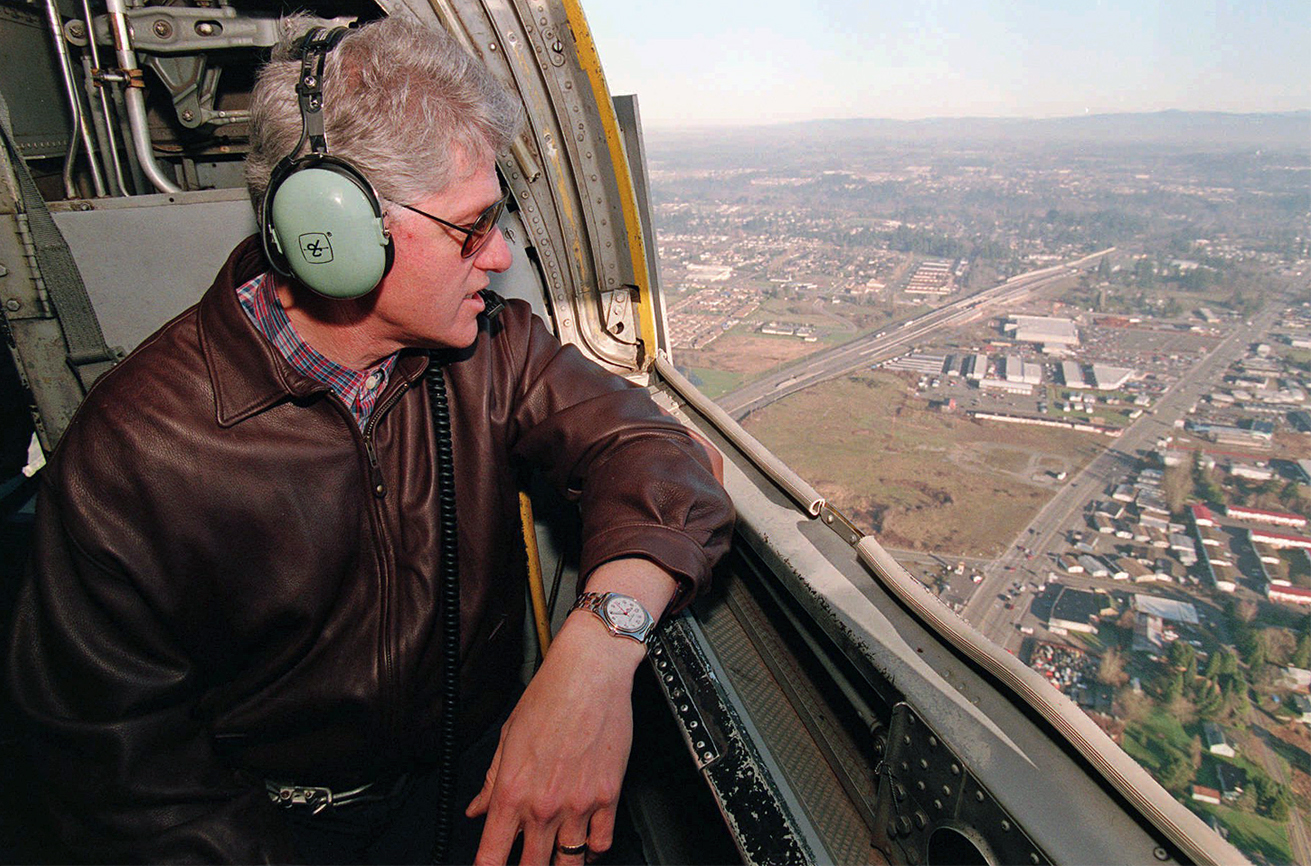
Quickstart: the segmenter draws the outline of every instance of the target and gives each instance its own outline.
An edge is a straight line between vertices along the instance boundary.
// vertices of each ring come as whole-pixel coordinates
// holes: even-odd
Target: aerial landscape
[[[676,366],[958,613],[1063,690],[1169,791],[1258,863],[1311,863],[1311,271],[1311,112],[1252,115],[1162,112],[1043,120],[816,121],[702,134],[663,131],[646,136],[659,256]]]

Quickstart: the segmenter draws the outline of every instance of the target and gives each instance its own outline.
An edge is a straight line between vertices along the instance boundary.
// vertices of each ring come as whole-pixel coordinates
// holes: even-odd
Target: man
[[[482,315],[488,275],[511,266],[510,250],[491,219],[503,199],[493,158],[514,136],[519,110],[489,72],[443,35],[388,18],[330,39],[317,72],[282,45],[255,85],[248,179],[257,203],[283,158],[324,143],[374,185],[391,258],[377,287],[355,298],[327,298],[271,267],[258,238],[239,245],[201,302],[168,324],[95,385],[43,473],[31,572],[19,603],[7,671],[16,704],[31,724],[61,834],[77,853],[99,860],[234,861],[401,859],[425,856],[405,846],[431,823],[426,800],[441,714],[440,491],[427,367],[441,364],[448,396],[459,532],[460,750],[509,714],[468,815],[486,817],[475,861],[504,864],[520,833],[524,863],[576,863],[611,846],[616,802],[631,740],[631,683],[645,648],[588,608],[571,612],[532,681],[515,704],[525,594],[514,479],[519,465],[534,465],[582,508],[581,580],[589,593],[619,592],[624,610],[656,616],[689,600],[727,545],[733,512],[702,447],[637,389],[560,346],[522,302],[510,302],[495,324]],[[321,110],[324,126],[317,145],[310,112]],[[274,261],[295,239],[270,240]]]

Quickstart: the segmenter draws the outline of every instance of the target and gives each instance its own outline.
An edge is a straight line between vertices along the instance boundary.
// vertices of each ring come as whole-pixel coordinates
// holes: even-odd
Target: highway
[[[1160,398],[1150,414],[1144,414],[1109,444],[1108,448],[1068,481],[1011,543],[1006,552],[984,569],[984,578],[962,612],[965,619],[998,644],[1017,651],[1022,639],[1016,628],[1027,606],[1018,602],[1031,596],[1017,597],[1015,610],[1006,610],[998,597],[1015,580],[1043,580],[1053,565],[1050,553],[1064,547],[1064,533],[1081,522],[1082,511],[1095,499],[1103,497],[1112,482],[1121,483],[1137,462],[1139,450],[1154,447],[1156,440],[1175,433],[1174,421],[1183,418],[1200,397],[1214,385],[1226,367],[1242,356],[1247,347],[1270,329],[1283,306],[1283,299],[1277,299],[1246,323],[1241,324],[1166,392]],[[1034,556],[1029,560],[1019,546],[1028,547]]]
[[[1018,301],[1063,279],[1114,251],[1114,246],[1071,262],[1015,276],[996,286],[984,289],[891,327],[874,335],[860,338],[836,348],[812,355],[800,362],[763,378],[720,398],[717,403],[738,421],[751,412],[804,388],[883,361],[919,344],[929,335],[941,329],[961,325],[976,318],[992,314],[995,308]]]

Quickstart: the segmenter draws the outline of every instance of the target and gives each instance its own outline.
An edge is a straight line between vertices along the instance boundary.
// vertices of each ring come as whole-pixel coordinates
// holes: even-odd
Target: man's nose
[[[485,244],[478,252],[475,259],[475,266],[482,270],[499,273],[508,269],[512,264],[513,256],[501,228],[497,226]]]

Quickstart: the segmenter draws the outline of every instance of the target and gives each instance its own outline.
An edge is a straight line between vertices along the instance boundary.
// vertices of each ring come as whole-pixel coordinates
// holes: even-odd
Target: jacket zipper
[[[383,675],[380,695],[383,724],[389,735],[389,739],[394,739],[397,724],[396,719],[395,698],[398,692],[396,677],[391,620],[392,570],[387,548],[385,516],[379,502],[385,498],[387,491],[374,444],[373,437],[377,423],[401,398],[408,390],[411,383],[405,382],[380,406],[376,407],[363,428],[362,437],[370,468],[370,484],[374,497],[373,510],[378,532],[378,550],[381,583],[380,594],[381,644]]]

